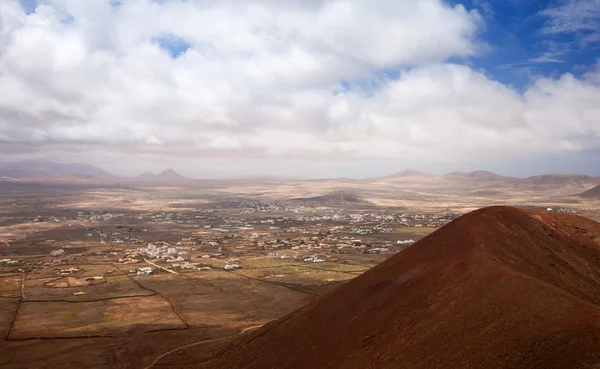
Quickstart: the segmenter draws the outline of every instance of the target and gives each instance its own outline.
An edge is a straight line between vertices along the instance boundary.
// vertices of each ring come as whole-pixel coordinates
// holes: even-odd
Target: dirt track
[[[206,343],[222,341],[227,340],[233,337],[224,337],[222,338],[212,339],[196,342],[179,347],[166,352],[160,355],[149,365],[144,369],[149,369],[153,367],[163,358],[175,352],[191,347]],[[249,327],[242,330],[239,334],[239,336],[250,330],[262,327],[264,325],[258,325]]]

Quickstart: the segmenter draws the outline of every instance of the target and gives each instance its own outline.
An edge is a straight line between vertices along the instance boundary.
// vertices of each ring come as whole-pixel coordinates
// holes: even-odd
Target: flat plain
[[[8,368],[80,367],[101,368],[144,368],[154,365],[160,355],[176,355],[186,347],[231,338],[286,315],[307,304],[317,300],[472,209],[501,204],[600,218],[600,199],[578,196],[600,183],[597,178],[553,176],[537,179],[474,180],[463,176],[425,176],[413,173],[404,174],[367,180],[206,180],[174,182],[96,181],[69,183],[62,181],[0,181],[0,366]]]

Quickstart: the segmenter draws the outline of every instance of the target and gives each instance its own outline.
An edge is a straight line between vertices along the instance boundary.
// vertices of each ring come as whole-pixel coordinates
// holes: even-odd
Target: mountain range
[[[36,179],[34,180],[49,179],[80,180],[126,180],[132,178],[120,177],[95,166],[84,163],[60,163],[42,160],[26,160],[18,162],[0,162],[0,177],[19,179]],[[170,168],[158,174],[148,173],[144,173],[134,179],[149,181],[177,181],[188,180]]]
[[[502,181],[511,182],[519,182],[533,184],[563,185],[570,183],[592,183],[596,182],[600,183],[600,177],[577,174],[548,174],[532,176],[523,178],[508,176],[504,176],[485,170],[479,170],[468,172],[453,172],[442,175],[435,175],[413,170],[406,170],[388,176],[371,179],[374,180],[413,179],[423,178],[436,179],[462,180],[480,182],[498,182]]]
[[[109,180],[118,178],[116,176],[104,170],[89,164],[81,163],[58,163],[50,161],[40,160],[27,160],[19,162],[0,162],[0,177],[41,179],[44,178],[59,178],[100,179]]]
[[[341,178],[336,181],[352,183],[366,183],[379,184],[412,182],[410,183],[429,182],[442,183],[446,182],[455,183],[500,183],[534,186],[559,186],[576,185],[590,188],[600,184],[600,177],[575,174],[550,174],[533,176],[522,178],[503,176],[489,171],[481,170],[469,172],[453,172],[443,175],[437,175],[425,173],[415,170],[409,169],[387,176],[372,178],[361,180]],[[19,162],[0,162],[0,178],[7,179],[31,179],[35,180],[52,179],[77,180],[127,180],[150,181],[183,181],[188,179],[170,168],[157,174],[146,172],[134,178],[121,177],[110,173],[93,165],[82,163],[62,163],[40,160],[27,160]],[[269,181],[289,181],[289,179],[276,179],[270,178]]]
[[[468,213],[330,293],[290,314],[221,345],[192,347],[158,363],[160,367],[219,369],[245,368],[250,369],[277,368],[281,369],[458,368],[544,368],[591,367],[600,361],[600,223],[578,216],[505,207],[490,207]]]

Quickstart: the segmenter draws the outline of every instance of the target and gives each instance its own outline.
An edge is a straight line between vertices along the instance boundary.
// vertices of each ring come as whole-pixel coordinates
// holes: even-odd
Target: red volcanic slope
[[[158,366],[201,368],[244,368],[248,369],[289,368],[480,368],[513,367],[521,368],[590,367],[600,363],[600,224],[578,216],[522,210],[506,207],[491,207],[467,214],[320,299],[251,333],[240,336],[212,353],[207,361],[206,350],[201,345],[188,349],[185,355],[160,362]]]

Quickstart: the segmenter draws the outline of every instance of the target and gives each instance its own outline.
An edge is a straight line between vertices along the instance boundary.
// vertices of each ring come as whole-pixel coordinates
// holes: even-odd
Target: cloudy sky
[[[375,176],[411,168],[437,173],[459,170],[488,169],[515,176],[561,171],[600,174],[600,0],[467,0],[463,1],[411,0],[0,0],[0,161],[40,158],[69,162],[88,162],[124,176],[170,168],[192,177],[240,177],[262,175],[310,177]]]

